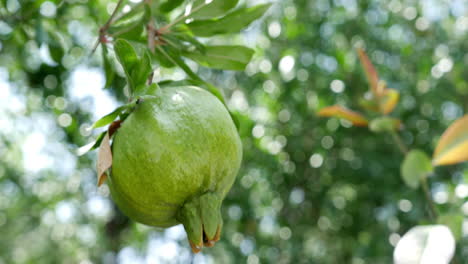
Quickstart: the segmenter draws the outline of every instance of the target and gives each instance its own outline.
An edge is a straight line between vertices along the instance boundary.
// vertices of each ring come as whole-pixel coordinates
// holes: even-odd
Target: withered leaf
[[[110,139],[109,132],[107,132],[102,140],[99,148],[97,164],[97,166],[98,186],[102,185],[106,179],[107,177],[107,172],[106,172],[112,165],[112,155],[110,143]]]

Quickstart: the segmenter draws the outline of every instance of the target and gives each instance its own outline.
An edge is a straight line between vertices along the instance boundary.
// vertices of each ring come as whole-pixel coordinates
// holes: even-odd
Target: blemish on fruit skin
[[[179,94],[177,93],[173,95],[171,99],[175,102],[182,102],[183,100],[182,96]]]

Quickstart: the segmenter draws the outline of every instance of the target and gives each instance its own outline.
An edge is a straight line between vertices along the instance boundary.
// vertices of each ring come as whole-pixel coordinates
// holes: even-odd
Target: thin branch
[[[61,8],[67,1],[68,0],[61,0],[59,4],[57,5],[57,9]]]
[[[110,26],[112,24],[113,20],[116,15],[118,10],[119,10],[121,5],[123,4],[123,0],[119,0],[116,6],[111,15],[106,22],[99,30],[99,35],[97,40],[93,46],[90,55],[94,54],[94,53],[99,45],[99,44],[103,42],[104,37],[107,30]]]
[[[119,15],[117,15],[115,16],[114,21],[118,21],[119,20],[127,14],[128,13],[123,13]],[[132,6],[132,10],[133,9],[139,8],[142,5],[144,4],[143,0],[142,2],[140,2]]]
[[[394,131],[393,131],[389,133],[391,134],[393,139],[397,145],[399,149],[402,153],[405,156],[408,151],[408,150],[406,146],[401,138],[399,134]]]
[[[175,48],[177,48],[177,46],[174,42],[170,41],[167,37],[163,37],[165,38],[161,38],[165,44],[166,43],[170,45],[168,46],[171,46]]]
[[[163,33],[165,33],[169,31],[171,27],[172,27],[175,25],[188,18],[200,10],[207,5],[211,3],[212,2],[206,3],[206,2],[202,4],[191,10],[190,13],[186,14],[183,15],[176,19],[172,22],[160,28],[160,32]]]
[[[114,33],[108,35],[111,35],[112,37],[116,37],[123,34],[128,32],[141,25],[138,24],[135,24],[131,26],[123,29]]]
[[[427,177],[425,177],[421,180],[421,184],[425,197],[425,199],[428,205],[429,211],[429,216],[431,220],[435,223],[438,217],[437,210],[430,191],[429,186],[427,179]],[[407,154],[408,150],[406,146],[402,140],[399,134],[394,131],[391,132],[392,137],[403,155]]]
[[[103,30],[104,31],[108,29],[113,21],[114,17],[116,16],[117,12],[120,8],[120,7],[123,3],[123,0],[119,0],[113,12],[110,17],[109,17],[107,21],[102,28]]]
[[[426,200],[428,204],[429,209],[429,213],[431,220],[435,222],[438,217],[437,211],[435,205],[435,204],[432,198],[431,191],[430,193],[428,182],[426,177],[424,177],[421,181],[421,183],[423,190],[424,191]]]
[[[164,49],[159,46],[156,46],[157,49],[172,63],[176,65],[178,65],[176,61],[164,51]]]
[[[156,36],[160,33],[156,30],[155,25],[155,21],[152,14],[151,9],[152,11],[151,5],[151,1],[153,0],[146,0],[143,2],[147,5],[148,5],[150,12],[150,18],[146,26],[148,35],[147,38],[147,44],[149,49],[151,53],[154,53],[155,45],[155,40]]]
[[[155,45],[156,30],[154,26],[153,25],[153,19],[150,19],[150,21],[147,26],[148,35],[147,42],[148,47],[151,53],[154,53]]]

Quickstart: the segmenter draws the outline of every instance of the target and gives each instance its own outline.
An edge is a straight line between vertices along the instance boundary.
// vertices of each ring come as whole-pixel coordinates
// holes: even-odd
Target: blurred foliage
[[[195,256],[194,263],[391,263],[394,246],[400,237],[413,226],[430,222],[423,191],[406,187],[399,173],[403,157],[389,135],[374,133],[341,120],[316,118],[318,109],[337,103],[355,110],[359,105],[359,98],[369,89],[366,77],[359,63],[355,48],[364,48],[387,85],[400,93],[400,102],[391,115],[401,120],[405,127],[401,135],[406,145],[431,153],[445,127],[468,111],[467,57],[468,7],[464,1],[366,0],[287,0],[276,2],[262,21],[255,22],[239,36],[220,36],[209,40],[209,45],[240,44],[255,48],[254,58],[243,74],[198,67],[187,59],[190,67],[206,80],[223,89],[229,107],[239,119],[244,148],[243,167],[223,206],[224,228],[221,240],[215,247]],[[90,142],[96,135],[88,129],[101,115],[112,111],[116,101],[123,102],[124,74],[118,67],[110,89],[105,90],[104,67],[100,48],[89,56],[100,30],[115,6],[115,1],[64,0],[60,1],[2,0],[0,4],[0,195],[0,263],[187,263],[193,257],[180,227],[165,230],[147,227],[130,221],[114,208],[105,185],[97,189],[94,169],[96,152],[79,158],[75,154],[76,148]],[[459,220],[468,214],[468,166],[462,165],[438,168],[428,180],[439,213],[457,222],[460,233],[455,254],[459,264],[468,258],[467,220]],[[178,1],[166,0],[161,8],[173,11],[166,16],[156,16],[155,20],[163,26],[183,10]],[[155,75],[160,80],[185,78],[183,70],[160,68]],[[128,1],[128,9],[138,1]]]

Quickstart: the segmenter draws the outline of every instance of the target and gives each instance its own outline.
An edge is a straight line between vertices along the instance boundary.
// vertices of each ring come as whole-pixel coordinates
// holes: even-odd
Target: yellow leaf
[[[383,96],[381,100],[380,108],[382,113],[384,114],[388,114],[392,112],[397,104],[399,100],[400,95],[398,91],[394,89],[385,89],[383,93]]]
[[[360,48],[358,48],[357,53],[358,51],[359,58],[360,60],[370,85],[370,89],[374,96],[380,96],[380,94],[379,90],[381,90],[381,88],[379,88],[379,79],[378,74],[375,68],[364,50]]]
[[[358,113],[337,105],[332,106],[323,108],[318,112],[318,116],[329,117],[337,117],[345,119],[351,122],[356,126],[367,126],[368,124],[368,120]]]
[[[433,159],[433,165],[448,165],[463,162],[468,160],[468,115],[465,116],[455,121],[443,134],[440,139],[434,152]]]
[[[98,155],[97,166],[98,186],[102,185],[106,179],[107,175],[106,171],[112,166],[112,156],[110,144],[110,139],[109,132],[107,132],[104,137],[100,145]]]

